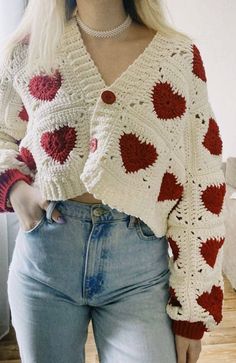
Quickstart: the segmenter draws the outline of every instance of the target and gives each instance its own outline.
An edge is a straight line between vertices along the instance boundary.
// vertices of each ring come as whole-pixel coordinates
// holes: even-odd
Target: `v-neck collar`
[[[101,89],[113,89],[126,79],[136,70],[138,71],[139,67],[148,63],[146,58],[152,52],[155,45],[158,40],[163,40],[164,36],[160,32],[156,32],[154,36],[144,49],[135,59],[110,85],[106,84],[98,68],[87,49],[80,32],[79,28],[77,24],[76,16],[74,15],[69,21],[66,25],[65,46],[67,55],[71,62],[71,64],[77,76],[78,77],[82,76],[82,72],[85,72],[84,75],[87,81],[87,82],[92,81],[94,88],[94,93],[98,87],[101,91]],[[82,84],[83,82],[81,78]]]

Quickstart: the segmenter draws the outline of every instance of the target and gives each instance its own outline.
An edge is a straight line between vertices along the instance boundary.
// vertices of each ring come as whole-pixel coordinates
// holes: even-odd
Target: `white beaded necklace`
[[[132,23],[132,19],[128,13],[128,15],[125,21],[117,27],[113,29],[110,30],[100,31],[92,29],[89,27],[84,23],[82,21],[78,14],[78,12],[76,12],[76,19],[80,27],[88,34],[95,37],[104,38],[114,37],[121,33],[123,31]]]

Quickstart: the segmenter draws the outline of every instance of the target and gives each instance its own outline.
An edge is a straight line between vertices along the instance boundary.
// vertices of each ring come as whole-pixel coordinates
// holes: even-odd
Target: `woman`
[[[196,362],[199,357],[203,332],[214,330],[222,319],[223,279],[221,274],[222,246],[224,239],[223,202],[225,191],[224,175],[221,166],[222,143],[217,123],[207,98],[206,77],[199,50],[189,37],[174,30],[166,23],[159,1],[86,0],[68,1],[56,0],[36,2],[32,0],[28,5],[22,22],[8,46],[10,57],[5,56],[1,69],[1,120],[0,144],[1,148],[0,171],[1,211],[16,211],[20,225],[8,278],[8,291],[12,317],[23,363],[68,362],[84,362],[88,322],[92,319],[94,334],[100,362],[150,363],[163,362]],[[168,257],[168,242],[174,257]]]

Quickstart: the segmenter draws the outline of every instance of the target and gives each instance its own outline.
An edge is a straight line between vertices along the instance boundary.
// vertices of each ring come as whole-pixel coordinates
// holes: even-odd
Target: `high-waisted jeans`
[[[42,218],[35,227],[28,231],[19,228],[8,277],[8,295],[13,326],[15,330],[22,363],[85,363],[85,346],[90,318],[92,322],[94,337],[100,363],[173,363],[177,361],[174,335],[171,328],[171,320],[168,316],[165,309],[168,298],[169,275],[168,262],[168,244],[165,236],[158,238],[142,220],[113,208],[103,203],[91,204],[68,200],[63,201],[51,201]],[[51,218],[55,206],[66,219],[66,224],[59,224]]]

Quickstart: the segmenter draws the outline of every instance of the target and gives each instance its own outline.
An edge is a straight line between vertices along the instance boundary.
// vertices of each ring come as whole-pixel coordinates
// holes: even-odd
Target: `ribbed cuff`
[[[174,334],[178,335],[191,339],[201,339],[203,336],[205,331],[207,331],[205,326],[202,321],[196,322],[182,321],[172,320],[172,329],[174,333]]]
[[[30,175],[27,175],[21,172],[20,170],[16,169],[8,169],[0,175],[0,213],[9,212],[14,212],[14,210],[11,206],[10,200],[8,198],[9,192],[14,183],[20,180],[22,180],[30,184],[34,181],[33,180]]]

